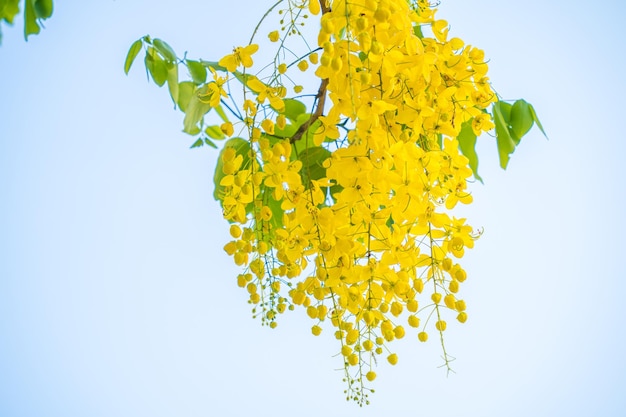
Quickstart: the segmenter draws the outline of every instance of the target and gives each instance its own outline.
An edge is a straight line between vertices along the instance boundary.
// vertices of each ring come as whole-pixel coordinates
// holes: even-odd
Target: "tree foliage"
[[[30,35],[39,33],[41,29],[43,20],[50,18],[53,12],[53,0],[24,0],[23,8],[24,14],[24,35],[26,39]],[[0,0],[0,23],[4,22],[13,25],[15,17],[20,13],[20,0]],[[2,40],[2,32],[0,27],[0,43]]]
[[[255,30],[248,45],[234,48],[232,53],[213,62],[178,57],[166,42],[146,36],[132,44],[125,65],[126,73],[143,46],[147,71],[158,86],[167,84],[172,99],[184,113],[184,131],[194,136],[192,149],[224,140],[214,175],[215,197],[220,203],[233,239],[223,248],[243,270],[236,282],[248,291],[254,314],[267,326],[276,327],[279,315],[300,306],[313,321],[311,332],[317,336],[327,327],[338,341],[348,399],[367,404],[378,358],[384,356],[393,366],[399,361],[392,344],[409,332],[425,343],[433,332],[441,343],[445,365],[449,370],[450,360],[443,341],[450,319],[464,324],[469,316],[459,290],[467,275],[459,261],[481,233],[454,215],[456,206],[474,201],[467,184],[480,177],[475,145],[480,134],[494,131],[501,168],[506,168],[517,145],[535,123],[544,131],[531,104],[521,99],[511,103],[499,100],[487,77],[488,68],[483,50],[450,35],[447,21],[435,17],[436,8],[425,0],[281,0],[269,9]],[[254,61],[260,46],[269,59],[258,66]],[[306,37],[303,25],[316,27],[315,38]],[[185,68],[190,78],[180,82],[180,66]]]
[[[311,332],[317,336],[325,330],[337,339],[348,399],[361,404],[369,403],[370,383],[376,379],[376,365],[382,356],[393,366],[399,361],[393,343],[409,334],[424,343],[434,334],[441,345],[445,367],[450,368],[451,358],[443,341],[450,322],[466,323],[469,313],[459,290],[468,277],[460,261],[481,234],[456,215],[458,204],[472,204],[471,183],[481,179],[476,144],[482,133],[494,136],[501,168],[505,169],[518,144],[535,124],[546,135],[533,106],[522,98],[511,103],[500,99],[490,83],[484,51],[450,34],[447,21],[436,17],[436,6],[424,0],[278,0],[260,20],[248,44],[233,49],[232,53],[213,61],[180,57],[165,40],[144,36],[132,43],[123,66],[126,74],[141,53],[147,73],[160,88],[166,85],[173,103],[184,113],[183,130],[192,137],[191,148],[207,146],[219,149],[214,177],[214,197],[220,204],[232,238],[223,248],[242,269],[236,284],[246,289],[254,316],[273,329],[284,312],[301,308],[312,321]],[[52,0],[25,0],[25,36],[39,32],[40,22],[52,15]],[[0,19],[11,24],[18,13],[18,0],[0,0]]]

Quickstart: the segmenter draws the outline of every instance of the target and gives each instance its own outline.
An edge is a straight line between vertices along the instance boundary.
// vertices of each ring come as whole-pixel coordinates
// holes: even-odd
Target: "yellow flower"
[[[448,22],[444,20],[438,20],[434,22],[433,21],[432,28],[433,32],[436,38],[441,42],[445,42],[447,38],[449,27]]]
[[[346,357],[350,355],[352,352],[352,348],[346,345],[344,345],[341,350],[342,355]]]
[[[282,88],[274,88],[262,82],[256,77],[249,77],[247,82],[247,86],[254,92],[258,93],[257,98],[257,102],[262,104],[267,100],[269,101],[272,108],[278,112],[284,111],[284,103],[282,99]]]
[[[268,34],[268,38],[269,38],[271,42],[276,42],[280,39],[279,32],[277,31],[273,31]]]
[[[263,206],[261,210],[261,218],[265,221],[269,221],[272,217],[273,214],[270,208],[266,206]]]
[[[441,301],[442,295],[441,293],[433,293],[431,296],[432,301],[436,304],[437,304]]]
[[[363,348],[367,351],[371,351],[373,347],[373,342],[371,340],[367,340],[363,342]]]
[[[483,131],[486,132],[494,128],[495,126],[491,119],[491,116],[487,113],[481,113],[475,117],[472,121],[472,129],[475,135],[480,135]]]
[[[233,126],[231,122],[226,122],[220,125],[220,130],[227,136],[232,136],[234,132],[234,130]]]
[[[301,60],[297,65],[300,70],[304,72],[305,71],[308,69],[308,61],[304,60]]]
[[[242,232],[241,228],[238,225],[234,224],[230,226],[230,235],[234,238],[238,238],[241,236]]]
[[[264,119],[261,124],[262,129],[268,134],[272,135],[273,133],[274,135],[274,123],[272,120],[268,119]]]
[[[218,76],[217,72],[210,66],[210,71],[212,72],[214,81],[207,84],[206,89],[206,93],[202,93],[198,92],[198,96],[202,102],[209,103],[211,107],[217,107],[219,104],[222,97],[228,97],[228,93],[224,90],[223,85],[227,82],[226,78]],[[204,97],[209,97],[205,100]]]
[[[248,68],[253,65],[253,61],[251,57],[258,49],[258,44],[252,44],[244,47],[236,47],[233,49],[233,53],[225,56],[219,60],[218,65],[225,67],[230,72],[235,72],[238,66],[242,64],[244,67]]]
[[[404,337],[405,335],[405,329],[401,326],[396,326],[393,331],[395,336],[395,338],[400,339]]]
[[[444,297],[444,303],[447,307],[451,309],[455,309],[455,306],[456,300],[454,296],[455,295],[449,294]]]
[[[279,313],[301,307],[312,320],[328,322],[341,347],[342,365],[357,379],[373,381],[377,375],[367,366],[388,349],[388,345],[411,331],[422,343],[428,340],[425,323],[443,333],[447,325],[440,309],[454,310],[459,322],[467,321],[465,302],[456,298],[466,274],[457,261],[472,247],[477,236],[471,227],[453,216],[457,203],[472,203],[470,188],[472,171],[456,140],[462,125],[469,122],[477,135],[494,127],[486,108],[496,99],[490,87],[483,52],[458,38],[448,39],[448,23],[437,19],[427,1],[383,0],[308,0],[301,5],[318,15],[321,28],[310,53],[294,62],[301,72],[312,66],[322,82],[319,95],[305,111],[291,99],[304,91],[299,79],[283,76],[289,69],[285,59],[290,37],[278,29],[267,36],[280,50],[266,71],[245,77],[243,112],[247,146],[224,152],[220,194],[224,217],[233,223],[233,240],[224,247],[251,278],[237,278],[237,284],[252,289],[249,300],[266,325],[273,326]],[[252,56],[259,47],[251,44],[224,57],[219,63],[231,72],[252,66]],[[223,96],[222,81],[214,78],[207,101],[218,104]],[[432,27],[432,32],[418,38],[413,26]],[[225,134],[232,135],[232,123],[220,126]],[[395,353],[386,358],[393,365],[399,360]],[[315,336],[322,333],[318,324],[310,329]],[[351,397],[364,397],[349,387]],[[295,86],[287,96],[289,84]],[[303,133],[297,126],[309,128]]]
[[[276,120],[276,126],[280,129],[284,129],[287,121],[285,116],[282,114],[278,116]]]
[[[244,103],[243,108],[247,115],[251,117],[255,115],[257,110],[256,108],[256,104],[251,100],[248,99],[244,101]]]
[[[310,10],[311,14],[316,15],[320,13],[320,5],[319,1],[321,0],[309,0],[309,12]]]
[[[348,363],[353,366],[357,365],[359,362],[359,358],[357,354],[353,353],[346,359],[348,359]]]

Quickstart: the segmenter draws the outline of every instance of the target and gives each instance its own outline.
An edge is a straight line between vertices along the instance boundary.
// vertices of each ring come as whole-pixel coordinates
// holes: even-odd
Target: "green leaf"
[[[459,143],[459,147],[463,155],[468,158],[470,167],[472,169],[474,177],[482,183],[483,181],[478,172],[478,157],[475,148],[477,137],[472,128],[472,124],[473,118],[462,124],[460,133],[457,138]]]
[[[181,110],[181,111],[186,112],[189,103],[194,93],[196,87],[192,81],[179,82],[178,93],[178,98],[177,102],[178,106]]]
[[[286,117],[292,121],[297,121],[300,116],[305,113],[307,109],[304,103],[294,99],[284,99],[283,101],[285,105],[285,109],[284,109],[283,113]]]
[[[525,100],[517,100],[513,105],[511,111],[511,117],[509,122],[511,129],[514,134],[513,139],[518,143],[525,134],[531,129],[534,122],[530,106]]]
[[[13,24],[13,20],[15,16],[19,13],[19,0],[0,0],[0,21],[3,20],[9,24]]]
[[[318,180],[326,177],[326,170],[323,165],[324,161],[330,157],[331,153],[326,149],[322,147],[312,145],[308,148],[304,147],[302,139],[292,145],[298,153],[297,159],[302,162],[302,166],[300,173],[303,185],[308,189],[310,185],[310,180]],[[331,196],[342,191],[343,187],[337,184],[330,186],[330,190]],[[294,154],[296,152],[292,152],[292,159]],[[322,187],[325,189],[328,187]]]
[[[224,146],[218,157],[214,177],[214,198],[221,203],[223,194],[224,186],[220,185],[222,178],[224,178],[223,167],[224,164],[222,158],[224,151],[228,148],[233,148],[236,152],[237,155],[242,155],[243,159],[242,168],[246,168],[251,164],[250,153],[250,146],[249,142],[241,138],[232,138],[225,142]]]
[[[156,38],[153,40],[153,44],[157,51],[164,57],[166,61],[173,62],[177,61],[176,55],[172,48],[164,41],[160,39]]]
[[[177,104],[178,100],[179,91],[178,74],[178,65],[174,63],[169,63],[168,66],[170,66],[168,70],[167,78],[168,88],[171,97],[175,105]]]
[[[226,137],[222,131],[219,126],[213,125],[211,126],[207,126],[205,129],[205,133],[211,138],[217,140],[222,140]]]
[[[546,134],[533,106],[530,103],[529,105],[530,111],[534,121],[536,123],[540,130],[546,138],[547,139],[548,139],[547,134]]]
[[[413,26],[413,31],[415,35],[416,36],[420,39],[423,39],[424,37],[422,30],[421,25],[417,25]]]
[[[215,107],[215,111],[216,111],[223,122],[229,122],[229,120],[221,105],[217,105],[219,106]]]
[[[493,118],[495,125],[497,143],[500,165],[504,169],[506,169],[511,155],[514,151],[516,145],[510,134],[507,121],[506,123],[504,114],[506,114],[508,105],[508,110],[510,110],[510,104],[499,101],[494,103],[492,108],[493,114]]]
[[[168,70],[166,62],[157,54],[154,48],[150,47],[146,53],[145,62],[146,68],[147,68],[155,83],[160,87],[164,85],[167,80],[168,76]]]
[[[198,138],[190,147],[190,149],[201,147],[204,145],[203,139],[202,138]]]
[[[202,60],[200,61],[207,69],[210,67],[211,67],[215,70],[226,72],[227,71],[226,67],[220,66],[218,62],[216,61],[206,61]]]
[[[214,148],[215,149],[219,148],[218,147],[215,143],[208,138],[204,138],[205,143],[210,146]]]
[[[298,159],[302,162],[302,168],[300,172],[303,185],[308,189],[311,180],[318,180],[326,176],[326,170],[322,165],[325,160],[330,157],[331,153],[325,148],[318,146],[313,146],[305,150],[298,155]]]
[[[284,211],[281,207],[282,201],[276,201],[272,196],[272,191],[268,188],[262,186],[262,193],[268,197],[264,200],[265,205],[269,207],[272,212],[272,217],[269,222],[272,226],[271,230],[275,230],[279,229],[283,227],[283,219]]]
[[[24,25],[24,31],[25,39],[27,40],[29,35],[34,34],[38,34],[40,31],[40,21],[49,18],[53,12],[53,4],[52,0],[25,0]]]
[[[29,35],[34,34],[38,34],[40,31],[40,27],[37,21],[37,17],[34,8],[34,0],[25,0],[24,25],[24,29],[25,39],[27,40]]]
[[[295,120],[294,119],[295,124],[298,128],[303,124],[308,121],[311,117],[312,116],[308,113],[304,112],[300,114],[299,115]]]
[[[314,146],[313,141],[313,134],[319,127],[321,123],[319,119],[307,128],[307,129],[302,135],[299,140],[295,141],[293,145],[295,152],[292,152],[291,156],[292,160],[295,160],[297,155],[298,156],[309,148]],[[293,124],[287,124],[284,129],[279,129],[276,125],[275,130],[275,137],[282,140],[292,138],[294,134],[298,131],[302,124],[308,121],[311,116],[307,113],[302,113]]]
[[[510,103],[502,101],[498,101],[499,107],[500,110],[503,118],[507,126],[509,126],[511,117],[512,106]]]
[[[19,13],[19,0],[0,0],[0,24],[3,20],[9,24],[13,24],[14,17]],[[0,45],[2,42],[2,36],[1,25],[0,28]]]
[[[393,231],[393,226],[395,223],[392,216],[389,216],[389,217],[386,222],[385,225]]]
[[[210,111],[211,107],[209,104],[204,102],[199,99],[198,94],[202,94],[206,92],[207,86],[202,86],[204,87],[194,89],[185,111],[185,115],[183,123],[184,127],[184,132],[191,134],[198,129],[198,124],[202,119],[206,113]]]
[[[133,63],[141,49],[142,45],[142,41],[143,40],[139,39],[132,44],[127,54],[124,66],[124,71],[126,75],[128,74],[131,67]]]
[[[258,78],[254,75],[252,75],[247,73],[245,74],[238,71],[235,71],[233,74],[235,78],[236,79],[244,85],[247,85],[248,80],[251,76],[252,77]],[[213,67],[214,69],[218,69],[219,68]],[[224,70],[226,70],[225,67]]]
[[[52,16],[53,10],[53,4],[52,0],[34,0],[34,8],[35,14],[38,19],[46,19]]]
[[[296,152],[299,156],[302,152],[306,152],[308,148],[313,147],[314,132],[318,130],[322,124],[322,123],[319,119],[309,126],[300,139],[293,143]],[[284,130],[285,134],[285,138],[291,138],[293,135],[300,127],[303,123],[309,120],[309,114],[306,113],[301,115],[297,123],[293,125],[286,125]],[[325,141],[333,142],[336,140],[325,137]],[[291,133],[291,129],[293,129],[293,133]],[[292,159],[294,155],[292,152]]]
[[[185,60],[185,63],[188,69],[190,75],[194,83],[199,85],[206,82],[207,74],[207,69],[203,64],[198,61],[189,60]]]
[[[276,124],[275,128],[274,135],[283,139],[292,137],[296,132],[298,128],[298,126],[291,124],[286,124],[284,128],[279,128]],[[299,141],[295,143],[297,144],[302,141]]]
[[[201,133],[201,130],[199,126],[194,126],[190,131],[186,132],[184,132],[192,136],[195,136]]]

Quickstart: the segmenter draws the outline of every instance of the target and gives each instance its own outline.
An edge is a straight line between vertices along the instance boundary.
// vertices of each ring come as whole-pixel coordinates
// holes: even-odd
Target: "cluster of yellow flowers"
[[[293,0],[279,13],[290,16],[280,30],[269,33],[269,39],[284,48],[288,37],[299,33],[297,21],[313,14],[321,17],[316,47],[291,62],[284,62],[277,53],[271,77],[246,73],[254,65],[252,57],[259,47],[255,44],[237,48],[219,62],[219,67],[244,83],[244,98],[240,123],[224,123],[221,130],[229,136],[239,129],[248,137],[232,139],[222,151],[219,163],[219,198],[233,238],[224,248],[244,270],[238,277],[238,285],[247,289],[255,314],[273,328],[278,314],[301,305],[313,322],[312,333],[319,336],[326,321],[332,326],[343,359],[348,398],[367,403],[367,382],[375,379],[376,356],[384,355],[393,366],[398,360],[389,343],[404,337],[410,327],[418,340],[426,343],[430,331],[439,335],[442,344],[449,317],[463,323],[467,318],[465,302],[456,295],[467,274],[457,261],[479,236],[464,220],[451,214],[457,204],[473,202],[466,186],[473,173],[456,140],[463,123],[469,122],[477,135],[494,127],[486,108],[496,100],[487,78],[487,67],[483,52],[457,38],[448,38],[448,23],[435,18],[436,9],[423,0]],[[301,102],[287,97],[291,71],[313,71],[320,83],[309,112],[296,111]],[[222,97],[224,80],[214,74],[213,97]],[[297,95],[303,87],[291,85]],[[443,348],[447,366],[450,359]]]

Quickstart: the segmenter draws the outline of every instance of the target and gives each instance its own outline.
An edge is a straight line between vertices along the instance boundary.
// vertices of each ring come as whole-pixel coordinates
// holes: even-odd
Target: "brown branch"
[[[322,14],[323,14],[327,13],[331,11],[330,6],[330,1],[328,0],[319,0],[320,6],[321,6]]]
[[[311,125],[316,122],[323,113],[326,96],[326,92],[329,80],[327,79],[323,79],[316,95],[316,105],[315,110],[307,121],[302,124],[291,138],[290,141],[292,144],[301,139],[301,138]]]
[[[301,138],[311,125],[315,123],[323,113],[325,102],[328,83],[328,79],[323,79],[316,95],[316,103],[315,111],[311,115],[311,116],[306,122],[302,124],[291,138],[290,141],[292,144],[301,139]],[[331,12],[330,1],[326,0],[319,0],[322,13],[322,15]]]

